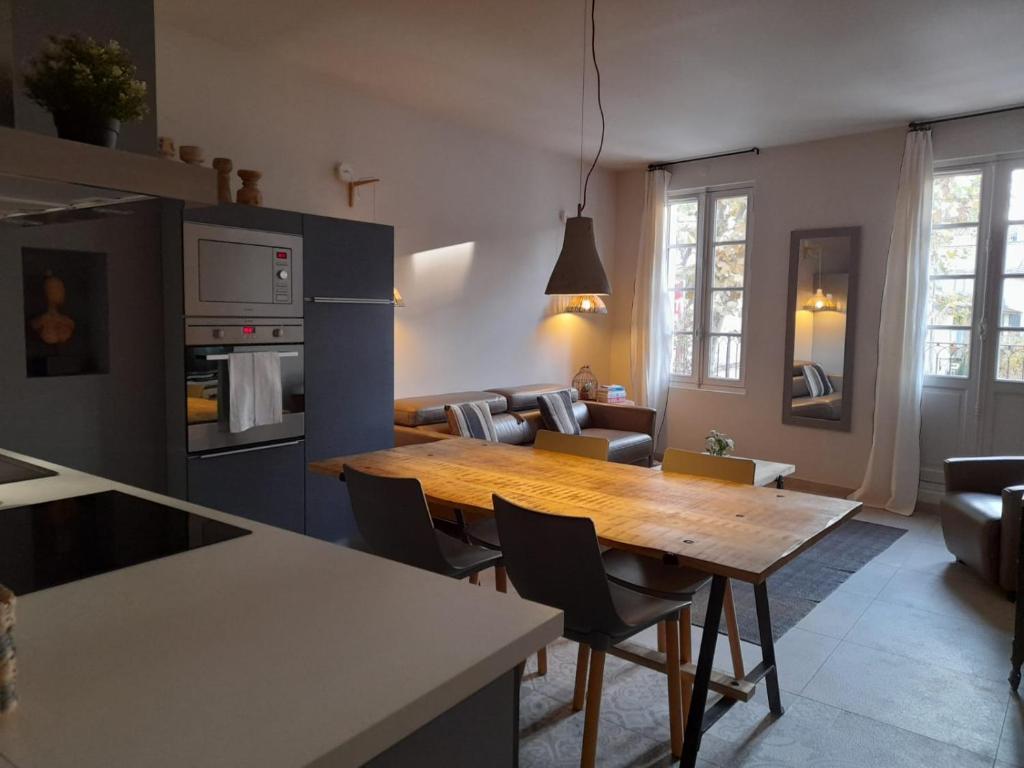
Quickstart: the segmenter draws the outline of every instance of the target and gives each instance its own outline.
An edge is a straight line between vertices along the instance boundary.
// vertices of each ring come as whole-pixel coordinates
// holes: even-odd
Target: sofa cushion
[[[499,442],[512,445],[522,445],[532,443],[537,429],[532,427],[529,423],[519,418],[519,414],[506,413],[495,414],[492,418]]]
[[[960,492],[945,494],[940,501],[941,526],[947,549],[955,556],[991,582],[998,583],[999,576],[1002,499],[1000,495],[971,492]]]
[[[501,395],[493,392],[479,391],[457,392],[404,398],[395,400],[394,407],[394,423],[404,426],[417,426],[445,422],[446,418],[444,408],[445,404],[468,402],[487,402],[491,413],[501,413],[507,409],[506,399]]]
[[[581,428],[575,416],[572,397],[568,390],[564,389],[553,393],[546,393],[537,395],[537,402],[545,425],[547,429],[569,435],[577,435],[581,434]]]
[[[608,461],[631,464],[649,461],[653,447],[652,437],[644,433],[598,428],[588,428],[582,430],[582,435],[606,439],[609,444],[609,450]]]
[[[573,401],[578,400],[578,391],[572,387],[568,388],[564,385],[554,384],[529,384],[509,387],[492,388],[487,391],[506,397],[509,411],[520,411],[538,408],[537,400],[538,395],[551,393],[568,389]]]
[[[485,440],[489,442],[498,442],[498,438],[488,405],[485,401],[449,404],[444,406],[450,431],[458,436]]]

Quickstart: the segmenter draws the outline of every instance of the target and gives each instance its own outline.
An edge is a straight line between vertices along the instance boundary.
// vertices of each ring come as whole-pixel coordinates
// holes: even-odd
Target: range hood
[[[200,205],[215,205],[217,201],[216,171],[211,168],[193,166],[139,153],[115,150],[0,126],[0,222],[30,225],[105,215],[107,207],[150,198],[169,198]]]

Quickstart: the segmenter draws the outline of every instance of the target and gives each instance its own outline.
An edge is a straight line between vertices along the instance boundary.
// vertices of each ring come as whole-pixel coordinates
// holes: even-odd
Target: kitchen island
[[[0,453],[57,471],[54,476],[0,485],[0,509],[113,490],[152,500],[249,530],[252,534],[25,595],[17,604],[18,709],[0,718],[0,765],[18,768],[76,768],[218,766],[382,766],[415,761],[420,765],[512,765],[516,737],[514,668],[520,661],[560,635],[563,621],[558,611],[337,546],[9,452]],[[466,750],[482,750],[473,763]]]

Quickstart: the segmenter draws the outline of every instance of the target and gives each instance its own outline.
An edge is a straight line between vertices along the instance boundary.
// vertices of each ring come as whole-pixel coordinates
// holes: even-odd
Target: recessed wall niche
[[[106,254],[80,251],[22,248],[22,254],[26,363],[27,377],[42,377],[105,373],[109,372],[109,338]]]

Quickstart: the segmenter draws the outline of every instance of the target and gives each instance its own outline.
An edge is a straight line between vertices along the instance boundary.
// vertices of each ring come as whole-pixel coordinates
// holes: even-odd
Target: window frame
[[[737,393],[745,392],[746,371],[751,262],[754,220],[754,185],[748,181],[739,183],[707,187],[672,190],[666,196],[666,208],[664,246],[665,266],[669,270],[671,246],[669,242],[670,206],[688,199],[694,199],[698,202],[695,271],[692,375],[671,373],[671,387]],[[741,290],[743,295],[740,333],[711,333],[714,286],[714,272],[713,263],[715,246],[723,244],[744,244],[744,266],[742,287],[716,290]],[[714,241],[715,204],[718,199],[746,196],[746,216],[745,239],[741,241]],[[740,338],[739,378],[734,379],[711,376],[708,370],[710,359],[710,338],[723,336]],[[672,346],[666,351],[671,369],[676,331],[672,328]],[[669,287],[668,294],[675,294],[671,281],[666,281]]]
[[[925,346],[930,330],[967,330],[969,339],[966,376],[923,372],[924,382],[948,384],[955,382],[969,382],[976,366],[981,364],[981,348],[983,340],[979,335],[985,304],[988,262],[988,235],[991,225],[992,193],[991,169],[984,163],[972,163],[944,167],[936,166],[933,171],[933,182],[936,177],[977,174],[981,175],[978,218],[976,222],[939,225],[930,223],[935,200],[931,198],[931,209],[929,215],[928,269],[926,275]],[[974,280],[971,320],[968,326],[934,325],[929,322],[930,296],[933,277],[930,268],[931,240],[933,231],[966,226],[976,227],[974,274],[943,275],[940,280],[970,279]],[[924,359],[921,366],[927,365]]]

